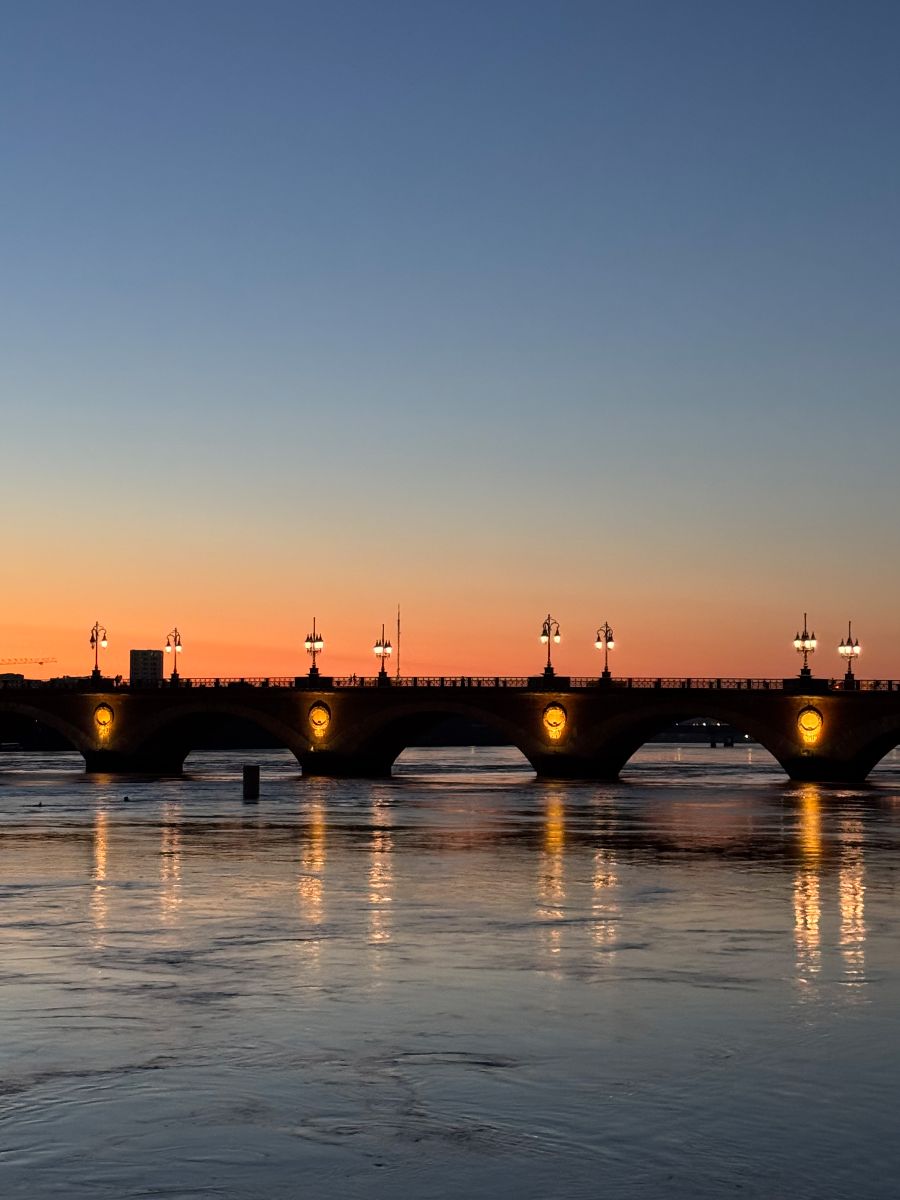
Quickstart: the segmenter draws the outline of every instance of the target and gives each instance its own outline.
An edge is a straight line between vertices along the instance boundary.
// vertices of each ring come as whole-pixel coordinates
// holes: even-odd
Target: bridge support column
[[[304,776],[317,777],[376,779],[390,777],[393,759],[373,753],[345,754],[328,751],[314,751],[296,754]]]
[[[129,775],[149,775],[168,776],[181,775],[186,754],[178,751],[160,751],[132,753],[106,750],[82,751],[86,767],[86,773],[90,774],[103,773]]]
[[[781,760],[781,765],[791,780],[795,782],[813,782],[843,784],[861,784],[865,781],[868,771],[866,767],[855,762],[837,760],[820,756],[809,755],[793,757]]]
[[[540,778],[554,780],[576,780],[612,782],[618,779],[623,764],[619,756],[580,757],[570,754],[529,753],[528,758]]]

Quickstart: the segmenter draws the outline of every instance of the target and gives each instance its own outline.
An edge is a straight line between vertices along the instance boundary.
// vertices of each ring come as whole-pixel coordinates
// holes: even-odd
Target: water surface
[[[288,754],[191,755],[183,780],[85,777],[75,755],[0,756],[0,1021],[0,1185],[3,1197],[229,1197],[507,1196],[530,1197],[896,1197],[898,1096],[900,761],[892,755],[865,789],[791,785],[760,749],[653,746],[642,751],[617,785],[540,783],[514,750],[410,750],[386,782],[303,780]],[[261,762],[260,803],[241,802],[241,762]]]

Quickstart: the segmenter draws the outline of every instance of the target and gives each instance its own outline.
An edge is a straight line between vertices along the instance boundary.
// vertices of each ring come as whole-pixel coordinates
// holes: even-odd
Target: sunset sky
[[[24,1],[5,5],[0,52],[2,184],[0,374],[3,520],[0,657],[55,656],[33,676],[88,672],[94,619],[109,628],[104,670],[128,675],[128,648],[161,646],[175,624],[185,640],[182,675],[291,675],[307,670],[302,643],[315,615],[326,638],[323,673],[374,672],[373,639],[403,605],[403,673],[539,673],[541,621],[549,610],[563,626],[556,667],[575,676],[599,671],[596,626],[609,619],[618,640],[612,665],[619,674],[788,675],[799,669],[791,642],[806,609],[820,641],[816,673],[842,672],[835,648],[851,617],[864,650],[860,675],[900,677],[900,71],[900,4],[870,0],[616,0],[359,0],[157,0],[153,3]]]

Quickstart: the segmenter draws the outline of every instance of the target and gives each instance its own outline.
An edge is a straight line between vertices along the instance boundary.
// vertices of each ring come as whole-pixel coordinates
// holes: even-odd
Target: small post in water
[[[243,764],[243,797],[244,801],[254,801],[259,799],[259,791],[260,769],[258,764]]]

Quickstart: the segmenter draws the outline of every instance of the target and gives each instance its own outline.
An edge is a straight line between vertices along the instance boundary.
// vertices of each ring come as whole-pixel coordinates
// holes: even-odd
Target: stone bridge
[[[768,750],[793,780],[859,783],[900,740],[900,683],[864,681],[853,686],[820,679],[758,680],[689,679],[603,680],[472,678],[413,680],[332,680],[303,677],[296,680],[185,681],[148,688],[117,687],[110,681],[79,685],[32,684],[0,687],[0,740],[14,740],[23,723],[51,728],[83,755],[88,772],[179,774],[186,756],[223,722],[236,721],[256,727],[295,755],[305,775],[377,777],[390,776],[392,764],[402,750],[449,716],[462,716],[495,730],[501,740],[518,748],[542,778],[612,780],[641,745],[678,721],[701,717],[724,722],[747,734]]]

